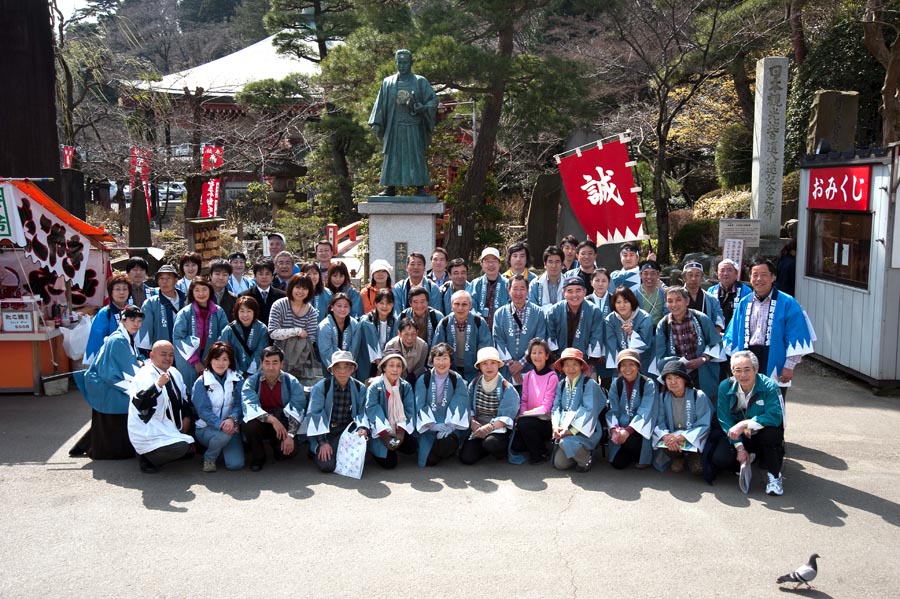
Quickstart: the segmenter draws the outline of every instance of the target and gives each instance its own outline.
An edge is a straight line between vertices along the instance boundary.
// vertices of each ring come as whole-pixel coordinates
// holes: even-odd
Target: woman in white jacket
[[[242,412],[240,391],[243,380],[240,374],[235,371],[236,364],[233,347],[226,342],[218,341],[211,346],[205,362],[206,367],[194,384],[192,398],[198,417],[195,434],[197,441],[207,447],[204,457],[203,472],[216,472],[216,460],[222,453],[227,470],[240,470],[244,465],[244,454],[239,427]]]

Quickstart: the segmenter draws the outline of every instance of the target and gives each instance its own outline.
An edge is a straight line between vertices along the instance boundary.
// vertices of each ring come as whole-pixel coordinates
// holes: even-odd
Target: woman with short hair
[[[656,406],[657,391],[654,380],[640,373],[641,360],[637,350],[627,349],[619,352],[616,359],[619,376],[613,380],[610,389],[606,419],[610,433],[609,446],[609,460],[615,469],[624,469],[631,463],[635,463],[638,469],[645,469],[651,464],[652,456],[651,437]]]
[[[220,339],[230,344],[234,350],[236,364],[235,369],[244,376],[248,376],[259,371],[263,349],[269,345],[268,327],[259,320],[259,305],[254,297],[248,295],[237,297],[233,312],[234,319],[224,329]]]
[[[176,288],[180,290],[186,295],[190,285],[193,280],[200,272],[203,266],[202,257],[199,253],[193,252],[188,252],[183,254],[179,261],[179,270],[183,277],[176,282]]]
[[[295,274],[289,278],[286,288],[286,297],[275,300],[270,311],[268,331],[275,344],[283,350],[286,356],[285,371],[290,372],[304,385],[311,386],[321,378],[321,368],[315,356],[315,345],[318,335],[318,311],[312,303],[314,298],[312,282],[306,274]]]
[[[641,359],[641,372],[648,374],[655,357],[653,352],[654,332],[652,317],[644,310],[640,308],[639,300],[631,289],[625,286],[619,286],[609,297],[610,313],[605,317],[604,327],[605,351],[607,358],[606,367],[617,370],[616,359],[621,350],[630,349],[636,351]]]
[[[402,378],[401,374],[406,365],[403,357],[398,354],[386,354],[379,365],[380,376],[373,380],[368,388],[366,398],[366,416],[370,426],[371,435],[369,445],[369,449],[375,460],[384,469],[394,469],[398,462],[397,450],[407,455],[417,452],[418,444],[413,435],[415,418],[415,396],[411,385]]]
[[[496,348],[489,346],[478,349],[475,367],[480,373],[469,386],[469,423],[470,433],[463,443],[459,453],[460,460],[463,464],[471,465],[492,454],[497,460],[507,458],[510,434],[519,405],[519,397],[512,384],[503,378],[499,371],[503,363]]]
[[[216,341],[210,348],[205,360],[205,369],[193,384],[192,401],[198,415],[195,432],[195,437],[199,443],[207,447],[204,455],[203,472],[210,473],[217,471],[216,461],[222,454],[227,470],[240,470],[244,465],[244,453],[239,424],[241,420],[241,388],[244,378],[237,372],[234,349],[228,342]]]
[[[547,448],[552,436],[552,426],[550,414],[552,410],[559,378],[550,361],[551,354],[548,343],[543,338],[534,338],[529,342],[526,356],[532,368],[524,374],[519,410],[510,449],[510,461],[514,463],[522,463],[525,459],[524,455],[517,458],[518,454],[527,454],[529,463],[538,464],[547,461],[550,456]]]
[[[313,304],[318,311],[318,322],[320,323],[328,316],[328,308],[332,295],[331,291],[325,288],[318,264],[314,262],[308,262],[300,265],[300,274],[305,274],[313,284],[314,294]]]
[[[369,368],[362,364],[358,376],[363,380],[377,375],[377,366],[385,352],[385,348],[388,342],[398,335],[398,319],[394,311],[395,302],[392,287],[380,288],[375,295],[375,308],[358,321],[363,332],[363,336],[369,355]]]
[[[554,365],[555,369],[563,374],[557,386],[551,414],[553,440],[557,445],[553,455],[553,464],[556,469],[566,470],[574,466],[577,472],[585,473],[591,470],[594,450],[601,440],[603,432],[599,422],[599,415],[606,403],[606,396],[602,389],[589,375],[590,367],[584,359],[581,351],[575,348],[566,348]]]
[[[195,381],[205,368],[204,361],[209,349],[220,337],[228,322],[225,312],[214,303],[214,288],[207,278],[197,275],[189,286],[185,306],[176,316],[173,332],[173,344],[175,348],[175,365],[181,374],[187,388],[192,388]]]
[[[351,314],[351,299],[345,293],[338,293],[330,299],[327,317],[319,323],[319,329],[317,341],[321,362],[325,368],[329,368],[331,364],[331,356],[338,350],[349,351],[358,363],[360,354],[369,352],[361,352],[361,348],[365,348],[362,331],[359,326],[358,322]]]
[[[463,377],[452,370],[453,350],[448,343],[438,343],[430,350],[430,359],[433,367],[417,378],[415,389],[417,429],[419,435],[418,467],[432,466],[456,453],[460,445],[457,431],[468,429],[468,396],[466,383]]]

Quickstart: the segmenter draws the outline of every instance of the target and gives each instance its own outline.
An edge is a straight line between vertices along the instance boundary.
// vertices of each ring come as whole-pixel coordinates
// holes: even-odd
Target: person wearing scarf
[[[619,376],[611,383],[606,419],[610,434],[609,443],[609,461],[615,469],[623,469],[633,462],[639,470],[650,466],[652,459],[652,450],[651,437],[657,402],[657,388],[653,380],[640,373],[640,356],[635,350],[625,349],[618,353],[616,360]]]
[[[512,439],[510,443],[510,463],[524,463],[526,456],[530,464],[539,464],[548,461],[550,456],[548,447],[552,434],[552,426],[550,415],[554,401],[559,377],[549,362],[550,352],[547,342],[542,338],[533,338],[529,341],[526,355],[531,368],[524,374],[519,410]]]
[[[399,354],[387,353],[379,364],[380,376],[373,380],[366,393],[366,416],[371,428],[369,450],[378,464],[384,469],[394,469],[398,463],[398,451],[407,455],[415,453],[419,446],[413,434],[415,430],[415,398],[412,386],[400,376],[406,366],[405,359]]]
[[[652,441],[655,454],[654,465],[660,472],[670,467],[673,472],[679,473],[683,471],[686,463],[691,473],[698,476],[703,474],[703,452],[709,436],[713,410],[712,404],[702,390],[694,389],[692,380],[683,363],[675,361],[666,364],[661,374],[661,378],[665,386],[658,400],[657,413],[652,436]]]
[[[478,351],[475,367],[481,374],[469,385],[469,433],[459,452],[460,462],[471,466],[490,454],[499,460],[507,458],[510,434],[519,406],[519,396],[512,385],[498,373],[503,364],[496,347],[485,347]]]
[[[204,370],[204,363],[208,350],[220,337],[228,322],[226,315],[212,300],[214,289],[211,283],[204,276],[196,276],[188,289],[187,304],[176,316],[173,334],[173,344],[176,349],[175,363],[187,387],[192,389],[194,382]]]
[[[431,348],[430,357],[433,368],[419,376],[415,386],[417,432],[419,433],[418,467],[433,466],[456,453],[460,445],[457,431],[468,429],[468,397],[466,383],[462,376],[451,370],[453,353],[452,347],[446,343],[440,343]]]

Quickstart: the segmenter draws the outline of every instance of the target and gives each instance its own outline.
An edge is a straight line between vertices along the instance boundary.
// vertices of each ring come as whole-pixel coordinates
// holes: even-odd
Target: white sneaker
[[[766,488],[766,494],[773,496],[780,496],[784,494],[783,485],[783,479],[780,473],[777,478],[770,473],[768,473],[768,482]]]

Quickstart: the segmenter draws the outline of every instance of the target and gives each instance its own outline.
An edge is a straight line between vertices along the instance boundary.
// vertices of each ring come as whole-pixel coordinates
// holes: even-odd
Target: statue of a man
[[[409,50],[401,49],[396,52],[395,59],[398,72],[384,79],[369,118],[368,123],[377,137],[382,141],[383,163],[380,182],[386,188],[378,195],[395,196],[397,187],[415,187],[415,196],[426,196],[424,187],[431,183],[425,157],[435,125],[437,98],[429,82],[424,78],[412,72],[412,55]]]

